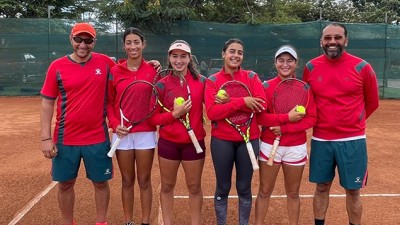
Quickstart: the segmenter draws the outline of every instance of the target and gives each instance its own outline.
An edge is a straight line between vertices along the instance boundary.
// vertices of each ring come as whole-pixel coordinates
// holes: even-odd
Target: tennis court
[[[60,217],[57,202],[57,188],[51,180],[50,173],[51,161],[43,157],[41,152],[39,116],[41,99],[37,97],[0,97],[0,140],[1,144],[0,171],[1,180],[0,189],[0,224],[37,224],[46,225],[60,224]],[[367,187],[362,190],[363,200],[363,225],[382,224],[400,224],[400,215],[398,211],[400,204],[400,170],[398,163],[400,156],[399,146],[400,142],[400,122],[399,118],[400,100],[381,100],[381,105],[377,112],[369,119],[367,132],[369,156],[369,178]],[[91,183],[85,177],[84,171],[80,170],[76,188],[75,218],[79,225],[95,224],[95,216],[94,193]],[[215,224],[215,219],[213,205],[213,196],[215,181],[211,158],[207,148],[207,154],[202,183],[204,198],[202,224]],[[332,188],[329,208],[326,220],[328,225],[337,225],[348,224],[345,203],[344,192],[335,181]],[[286,202],[281,173],[277,182],[267,218],[268,224],[287,224]],[[115,178],[110,182],[111,190],[111,199],[109,207],[108,220],[110,225],[123,224],[123,216],[120,192],[120,177],[118,167],[115,161]],[[174,224],[190,224],[188,201],[188,195],[183,177],[178,175],[179,179],[175,191]],[[312,199],[314,185],[308,182],[308,166],[304,173],[301,191],[301,217],[300,224],[313,224]],[[152,176],[153,194],[153,206],[151,224],[162,224],[158,193],[160,184],[158,163],[155,159]],[[229,204],[228,224],[237,224],[237,202],[236,193],[233,187]],[[254,223],[254,205],[258,187],[258,171],[253,180],[253,208],[250,222]],[[140,223],[140,214],[139,195],[135,194],[136,204],[135,223]],[[208,147],[210,138],[209,131],[206,141]],[[139,193],[136,185],[135,193]],[[208,121],[207,131],[210,128]]]

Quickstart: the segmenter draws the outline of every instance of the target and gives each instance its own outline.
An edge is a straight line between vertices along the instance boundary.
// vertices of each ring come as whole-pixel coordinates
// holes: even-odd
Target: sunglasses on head
[[[81,43],[84,42],[86,44],[92,44],[94,42],[94,38],[89,38],[85,39],[80,37],[75,36],[74,38],[73,36],[73,40],[77,43]]]

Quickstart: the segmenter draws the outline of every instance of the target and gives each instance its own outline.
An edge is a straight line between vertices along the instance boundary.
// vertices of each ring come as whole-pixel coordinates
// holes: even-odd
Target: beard
[[[323,48],[324,52],[327,56],[328,58],[333,59],[339,58],[342,54],[344,50],[343,45],[334,45],[338,48],[335,50],[330,50],[328,45],[325,45]]]

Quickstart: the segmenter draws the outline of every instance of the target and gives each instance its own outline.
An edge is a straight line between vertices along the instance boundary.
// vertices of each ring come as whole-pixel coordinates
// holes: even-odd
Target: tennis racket
[[[229,117],[224,119],[237,130],[242,137],[246,144],[246,147],[252,164],[253,170],[258,170],[259,166],[252,146],[249,139],[250,137],[250,127],[252,119],[253,119],[254,113],[247,112],[243,111],[237,111],[229,116]],[[251,97],[251,94],[249,90],[246,85],[238,81],[229,81],[221,86],[220,90],[225,90],[227,94],[228,94],[230,98],[238,98]],[[242,130],[243,126],[246,130],[245,134]]]
[[[306,83],[298,79],[294,78],[289,78],[280,82],[275,89],[272,99],[272,107],[275,114],[284,114],[288,113],[296,106],[303,106],[307,108],[309,100],[310,92],[310,86]],[[272,166],[280,141],[282,135],[277,135],[273,143],[269,157],[267,163],[268,165]]]
[[[158,97],[158,93],[155,87],[152,83],[142,80],[137,80],[128,85],[123,92],[120,99],[120,105],[121,125],[123,125],[126,120],[130,125],[127,129],[129,130],[133,127],[142,122],[151,116],[154,111],[156,107]],[[119,137],[114,143],[107,155],[112,158],[121,140]]]
[[[159,105],[167,112],[171,112],[174,106],[174,102],[176,98],[181,97],[186,101],[191,99],[190,89],[184,77],[179,75],[174,75],[175,71],[170,70],[163,73],[165,77],[165,73],[169,73],[166,75],[170,75],[173,82],[168,83],[168,90],[172,90],[167,93],[166,92],[162,102],[158,99]],[[195,149],[198,154],[204,152],[200,145],[190,124],[190,112],[188,112],[180,118],[178,118],[180,122],[184,125],[195,148]]]

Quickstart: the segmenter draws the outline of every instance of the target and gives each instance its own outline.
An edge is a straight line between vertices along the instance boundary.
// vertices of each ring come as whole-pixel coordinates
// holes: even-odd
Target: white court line
[[[361,197],[400,197],[400,194],[361,194]],[[331,194],[328,196],[335,198],[339,198],[344,197],[347,195],[343,194]],[[284,195],[272,195],[271,198],[285,198],[288,196]],[[190,197],[188,196],[174,196],[175,199],[187,199]],[[300,195],[301,198],[313,198],[314,195]],[[213,196],[203,196],[203,199],[212,199],[215,197]],[[228,196],[228,198],[238,198],[238,196]],[[252,198],[256,198],[258,196],[254,195],[253,194]]]
[[[18,212],[14,218],[8,225],[13,225],[17,224],[34,205],[39,202],[41,198],[45,196],[58,182],[54,181],[48,185],[44,190],[35,197],[23,208]]]

